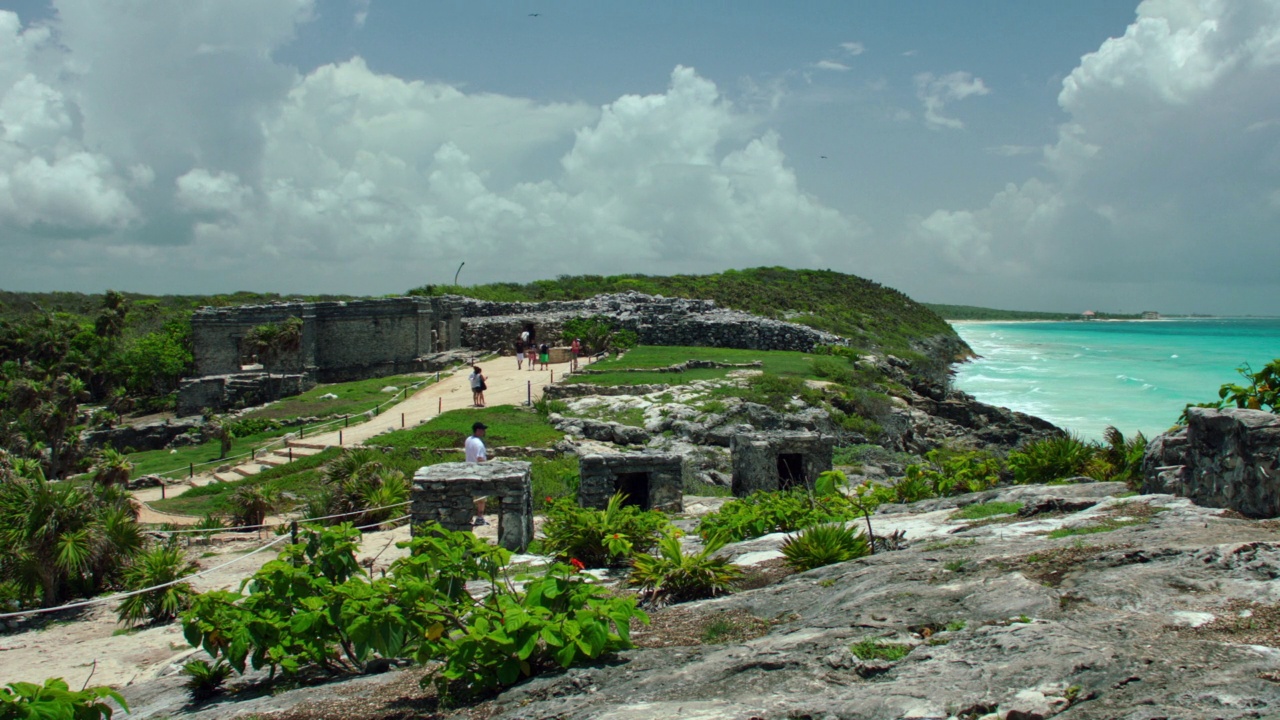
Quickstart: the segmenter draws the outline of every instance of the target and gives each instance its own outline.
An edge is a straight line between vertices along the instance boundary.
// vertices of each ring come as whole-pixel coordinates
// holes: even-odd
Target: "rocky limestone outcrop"
[[[881,443],[893,449],[920,454],[937,447],[946,441],[979,449],[1006,451],[1036,439],[1060,435],[1063,431],[1051,423],[1035,416],[979,402],[969,394],[954,390],[946,393],[942,401],[916,393],[903,405],[892,407],[890,417],[881,422],[886,432]]]
[[[1246,409],[1217,409],[1189,407],[1187,411],[1187,425],[1156,437],[1149,444],[1143,461],[1144,491],[1169,493],[1187,497],[1204,506],[1231,509],[1251,518],[1273,518],[1280,515],[1280,416],[1263,411]]]
[[[82,439],[87,447],[92,448],[110,447],[120,450],[131,447],[133,451],[147,451],[164,449],[177,438],[193,430],[197,430],[203,426],[203,419],[198,415],[162,420],[132,425],[123,425],[107,429],[93,430],[82,433]]]
[[[598,662],[525,680],[479,704],[437,717],[521,720],[648,720],[655,717],[724,720],[807,718],[1020,719],[1268,718],[1280,714],[1280,638],[1277,634],[1275,577],[1280,576],[1280,531],[1270,524],[1241,519],[1167,495],[1115,498],[1126,487],[1115,482],[1070,486],[1021,486],[886,509],[872,518],[877,536],[904,530],[906,548],[796,574],[768,586],[653,612],[653,627],[636,627],[631,635],[641,647]],[[317,717],[402,717],[406,712],[429,713],[412,694],[425,670],[413,668],[272,692],[238,692],[206,705],[189,706],[176,662],[170,673],[123,688],[135,717],[228,718],[260,713],[292,720]],[[714,644],[695,631],[671,639],[671,617],[695,628],[746,617],[768,625],[762,636]],[[958,506],[990,499],[1046,510],[1000,523],[963,521],[951,515]],[[726,546],[723,552],[745,566],[775,556],[787,536],[780,533]],[[858,657],[854,645],[895,644],[904,654],[896,660]],[[1046,532],[1128,520],[1111,531],[1053,539]]]
[[[721,307],[711,300],[672,298],[630,292],[598,296],[582,301],[552,301],[536,303],[500,303],[463,298],[459,302],[463,312],[462,342],[469,347],[508,350],[525,327],[534,326],[539,339],[558,338],[565,322],[577,318],[596,316],[607,317],[621,327],[635,332],[641,344],[722,347],[751,349],[808,351],[818,345],[841,345],[846,343],[839,336],[802,325],[762,317]]]

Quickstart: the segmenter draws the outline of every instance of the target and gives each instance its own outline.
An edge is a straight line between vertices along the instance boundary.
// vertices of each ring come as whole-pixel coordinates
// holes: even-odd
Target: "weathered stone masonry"
[[[832,469],[835,436],[803,432],[774,431],[770,432],[736,434],[731,438],[732,472],[732,491],[735,496],[744,497],[756,491],[775,491],[798,487],[811,487],[821,473]]]
[[[579,505],[583,507],[604,509],[613,495],[620,492],[627,496],[623,501],[623,505],[633,505],[646,509],[656,509],[668,512],[681,512],[683,508],[683,458],[679,454],[643,453],[588,454],[580,458]]]
[[[296,303],[201,309],[192,314],[192,334],[197,378],[185,380],[179,392],[179,413],[190,414],[207,407],[219,410],[250,399],[261,402],[284,396],[283,388],[309,388],[315,383],[340,382],[430,369],[427,356],[461,347],[511,354],[516,338],[527,329],[540,341],[557,342],[567,320],[601,315],[636,333],[642,344],[808,351],[818,344],[842,344],[840,337],[804,326],[717,307],[713,301],[622,293],[583,300],[534,303],[495,303],[454,296],[397,298],[343,302]],[[256,326],[284,323],[294,316],[302,321],[299,348],[268,358],[256,358],[263,366],[251,368],[258,376],[246,375],[255,359],[244,345],[244,339]],[[287,380],[278,376],[299,376]]]
[[[452,531],[471,531],[475,497],[498,496],[498,508],[486,508],[491,512],[496,510],[499,516],[497,532],[498,545],[516,552],[524,551],[533,538],[533,511],[531,481],[531,463],[522,461],[494,461],[482,463],[443,463],[420,468],[414,475],[410,510],[412,527],[416,530],[420,524],[433,521]]]
[[[179,414],[195,413],[206,407],[222,409],[236,404],[235,385],[259,381],[250,376],[301,376],[290,382],[272,383],[269,377],[262,388],[244,393],[261,402],[292,394],[273,390],[304,390],[319,382],[341,382],[428,369],[423,360],[432,354],[459,348],[461,344],[461,312],[452,298],[407,297],[346,302],[289,303],[225,308],[202,308],[192,316],[192,337],[197,378],[185,380],[179,391]],[[254,358],[242,342],[254,327],[269,324],[282,324],[294,316],[302,321],[299,348],[268,358]],[[256,359],[262,366],[246,374],[245,367]]]

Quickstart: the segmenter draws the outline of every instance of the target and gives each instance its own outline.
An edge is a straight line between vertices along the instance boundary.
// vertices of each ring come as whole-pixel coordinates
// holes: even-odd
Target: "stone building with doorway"
[[[798,487],[811,487],[820,474],[832,469],[835,440],[833,436],[810,432],[790,431],[768,431],[753,433],[743,433],[732,436],[730,440],[732,471],[732,491],[735,497],[744,497],[756,491],[770,491],[787,490]]]

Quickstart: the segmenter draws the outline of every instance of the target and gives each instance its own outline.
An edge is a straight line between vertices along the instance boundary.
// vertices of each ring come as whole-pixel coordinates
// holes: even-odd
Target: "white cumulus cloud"
[[[959,71],[936,77],[931,73],[923,73],[916,75],[914,79],[917,95],[924,107],[924,119],[930,128],[941,128],[962,129],[965,125],[958,119],[943,114],[947,104],[974,96],[988,95],[990,91],[983,80],[967,72]]]

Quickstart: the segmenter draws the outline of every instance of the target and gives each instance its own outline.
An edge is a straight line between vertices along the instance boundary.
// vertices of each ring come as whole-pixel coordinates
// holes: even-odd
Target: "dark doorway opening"
[[[803,455],[796,453],[780,453],[777,457],[777,467],[780,490],[788,490],[805,484],[803,465]]]
[[[641,472],[621,473],[616,476],[615,491],[624,494],[622,506],[637,506],[644,510],[650,510],[649,487],[649,474]]]
[[[524,329],[528,334],[528,343],[536,343],[536,329],[533,323],[525,323]]]

